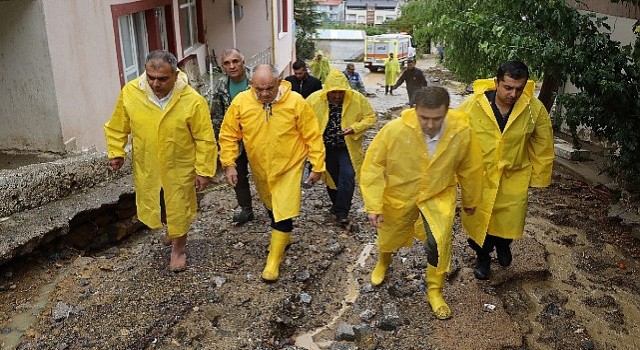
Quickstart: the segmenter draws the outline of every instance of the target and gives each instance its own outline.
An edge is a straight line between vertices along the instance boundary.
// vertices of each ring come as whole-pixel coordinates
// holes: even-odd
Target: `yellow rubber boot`
[[[262,273],[262,278],[266,281],[277,281],[279,274],[279,266],[283,258],[285,249],[291,242],[290,233],[281,232],[281,231],[273,229],[271,235],[271,241],[268,255],[265,267]]]
[[[371,274],[371,284],[374,286],[380,285],[384,280],[387,270],[390,265],[392,258],[392,253],[388,252],[380,252],[378,260],[376,265]]]
[[[443,320],[450,318],[452,315],[452,311],[446,303],[443,297],[442,292],[443,286],[444,288],[446,273],[438,273],[436,267],[428,265],[426,274],[427,290],[427,298],[435,315],[438,319]]]

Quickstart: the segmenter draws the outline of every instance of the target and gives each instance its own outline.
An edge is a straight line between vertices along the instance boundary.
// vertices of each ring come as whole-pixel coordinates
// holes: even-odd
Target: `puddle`
[[[67,274],[66,269],[58,274],[53,281],[41,286],[32,301],[22,304],[26,307],[19,307],[16,312],[6,324],[4,331],[0,333],[0,346],[4,349],[15,349],[21,343],[21,339],[25,332],[38,321],[39,316],[50,306],[50,295],[57,285]]]
[[[310,350],[320,350],[331,345],[333,341],[325,341],[317,343],[314,341],[313,337],[323,331],[332,327],[357,299],[359,295],[359,285],[353,274],[354,267],[364,267],[366,261],[370,255],[371,251],[375,247],[375,243],[368,243],[362,249],[356,262],[347,268],[347,293],[342,302],[341,307],[329,323],[312,331],[306,333],[296,337],[295,345]]]

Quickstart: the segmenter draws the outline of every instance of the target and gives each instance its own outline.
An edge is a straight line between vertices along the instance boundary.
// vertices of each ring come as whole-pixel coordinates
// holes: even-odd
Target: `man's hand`
[[[342,136],[352,134],[354,133],[354,130],[350,127],[346,129],[339,132],[338,131],[338,135]]]
[[[225,179],[228,184],[234,187],[237,185],[238,179],[238,175],[237,170],[235,166],[230,166],[225,168]]]
[[[118,170],[123,166],[124,162],[124,158],[122,157],[117,157],[109,160],[109,164],[112,170]]]
[[[201,175],[196,175],[195,185],[198,192],[199,191],[203,191],[207,186],[210,180],[208,177],[200,176]]]
[[[467,207],[463,207],[463,211],[468,215],[470,216],[474,214],[476,210],[476,207],[469,208]]]
[[[304,183],[309,184],[315,183],[320,180],[322,173],[323,172],[317,172],[311,171],[308,176],[307,179],[305,179]]]
[[[367,213],[367,217],[369,221],[370,224],[375,227],[378,228],[383,224],[384,220],[383,215],[381,214]]]

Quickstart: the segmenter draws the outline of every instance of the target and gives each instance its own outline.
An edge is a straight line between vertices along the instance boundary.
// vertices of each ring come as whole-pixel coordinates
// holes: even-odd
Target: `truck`
[[[393,52],[403,68],[408,58],[415,56],[415,49],[412,45],[412,39],[411,35],[400,33],[396,33],[394,34],[384,34],[371,36],[367,36],[365,40],[364,66],[372,72],[379,70],[380,68],[384,69],[384,62],[388,57],[388,53]]]

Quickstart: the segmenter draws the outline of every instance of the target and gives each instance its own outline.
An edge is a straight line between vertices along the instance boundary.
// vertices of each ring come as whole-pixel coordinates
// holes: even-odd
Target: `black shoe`
[[[245,223],[254,219],[254,214],[251,207],[242,207],[242,210],[238,213],[233,216],[232,221],[236,223],[239,225],[245,224]]]
[[[481,258],[478,258],[476,266],[473,272],[476,279],[483,280],[488,280],[490,276],[490,257],[487,258],[485,257]]]
[[[502,267],[506,267],[511,265],[512,261],[512,254],[510,248],[510,241],[503,240],[503,241],[496,245],[497,258],[498,262]]]
[[[340,225],[345,226],[349,225],[349,220],[347,216],[337,216],[337,221]]]

